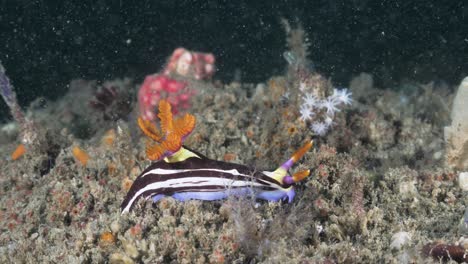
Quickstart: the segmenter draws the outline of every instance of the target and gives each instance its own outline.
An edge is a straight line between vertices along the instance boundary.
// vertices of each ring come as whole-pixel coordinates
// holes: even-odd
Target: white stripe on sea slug
[[[122,211],[122,213],[129,212],[132,205],[139,196],[143,193],[147,191],[162,188],[172,188],[172,186],[177,185],[178,188],[182,187],[199,186],[210,186],[212,185],[223,186],[227,189],[230,187],[262,187],[265,185],[251,181],[247,181],[235,180],[226,178],[212,177],[183,177],[185,178],[170,179],[149,184],[137,191],[129,201],[126,206]],[[189,180],[190,181],[202,181],[198,184],[184,184],[184,182]],[[169,170],[172,171],[176,171],[180,172],[182,170]],[[160,169],[156,169],[151,171],[161,170]],[[190,170],[183,170],[186,171],[192,171]],[[241,173],[237,175],[242,175]],[[148,173],[144,174],[147,175]]]
[[[242,174],[236,169],[225,170],[208,168],[196,169],[165,169],[158,168],[148,171],[140,177],[144,177],[149,174],[159,174],[163,175],[181,173],[193,171],[211,171],[227,173],[233,175],[237,176],[241,176],[252,177],[251,175]]]
[[[199,169],[167,169],[157,168],[149,171],[139,177],[140,178],[142,178],[146,176],[151,174],[162,175],[170,175],[188,172],[197,171],[205,171],[220,172],[228,174],[235,176],[241,176],[252,179],[252,180],[256,178],[251,174],[244,174],[240,173],[237,169],[224,170],[220,169],[205,168]],[[261,179],[256,179],[266,184],[267,184],[271,186],[277,186],[277,184],[272,183],[260,178]],[[272,172],[268,171],[261,172],[265,175],[269,176],[271,179]],[[165,179],[161,179],[162,182]]]

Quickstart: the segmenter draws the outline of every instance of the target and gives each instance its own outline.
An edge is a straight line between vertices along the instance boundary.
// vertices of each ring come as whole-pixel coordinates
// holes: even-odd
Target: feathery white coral
[[[337,107],[338,103],[339,102],[335,101],[333,97],[329,97],[321,101],[321,106],[326,109],[326,113],[333,116],[335,113],[340,111]]]
[[[330,126],[334,123],[333,120],[334,119],[330,116],[326,116],[324,121],[325,125],[329,127]]]
[[[313,117],[315,113],[311,110],[311,108],[304,104],[304,105],[301,106],[300,110],[300,114],[301,114],[300,118],[302,121],[306,121],[312,118],[312,115]]]
[[[328,126],[325,123],[321,122],[314,122],[311,126],[312,131],[317,135],[321,136],[325,135],[328,130]]]
[[[300,89],[302,92],[300,110],[299,108],[300,116],[300,120],[305,122],[309,120],[310,128],[317,136],[324,136],[330,129],[333,126],[335,114],[340,111],[339,105],[348,105],[352,103],[351,93],[346,88],[342,89],[334,89],[332,95],[321,99],[312,93],[305,93],[303,88],[306,84],[302,81],[300,84]]]
[[[346,105],[348,105],[352,103],[352,99],[351,97],[352,93],[347,91],[349,90],[346,88],[343,89],[334,89],[332,97],[333,101],[334,100],[338,103],[342,103]]]
[[[308,93],[306,95],[302,97],[303,101],[306,106],[313,107],[317,107],[319,101],[317,97],[315,95]]]

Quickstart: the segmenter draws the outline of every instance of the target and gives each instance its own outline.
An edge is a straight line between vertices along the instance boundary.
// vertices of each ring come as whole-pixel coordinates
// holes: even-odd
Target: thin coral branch
[[[22,142],[28,145],[34,142],[37,138],[37,134],[35,126],[32,121],[27,119],[25,115],[17,101],[16,94],[11,84],[9,79],[5,73],[5,69],[0,61],[0,92],[4,100],[10,109],[12,115],[15,120],[21,128],[22,134]]]
[[[0,61],[0,92],[5,102],[8,106],[14,119],[21,125],[25,123],[25,119],[24,114],[21,109],[17,101],[16,94],[11,84],[9,79],[5,73],[5,69],[1,63]]]

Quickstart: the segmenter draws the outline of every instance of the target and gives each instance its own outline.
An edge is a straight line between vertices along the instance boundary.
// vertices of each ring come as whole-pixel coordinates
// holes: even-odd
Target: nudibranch
[[[210,201],[223,199],[229,196],[244,196],[271,201],[286,200],[291,203],[295,195],[294,184],[309,176],[310,170],[298,172],[291,176],[287,172],[293,165],[297,161],[312,147],[313,141],[309,141],[299,149],[283,164],[278,169],[271,171],[260,171],[244,165],[214,160],[208,158],[201,154],[182,145],[183,141],[195,127],[195,117],[189,114],[173,120],[170,103],[162,99],[159,105],[160,130],[150,121],[139,119],[138,124],[142,131],[149,139],[146,149],[146,153],[149,159],[156,161],[143,171],[135,180],[121,206],[122,214],[131,211],[140,198],[151,199],[155,202],[166,196],[170,196],[180,201],[185,201],[191,199],[206,200]]]

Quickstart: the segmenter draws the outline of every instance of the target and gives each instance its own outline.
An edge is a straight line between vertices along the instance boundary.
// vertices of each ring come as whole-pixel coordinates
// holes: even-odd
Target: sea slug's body
[[[179,201],[183,201],[191,199],[206,200],[218,200],[226,198],[230,195],[237,196],[248,196],[271,201],[278,201],[286,198],[289,202],[294,198],[295,192],[291,185],[281,183],[269,176],[273,172],[263,171],[258,171],[243,165],[211,160],[198,154],[196,155],[200,157],[191,157],[183,161],[172,163],[167,162],[163,160],[154,163],[149,167],[136,179],[122,204],[122,212],[127,212],[131,210],[137,201],[141,198],[147,199],[151,198],[155,202],[165,196],[171,196]]]

